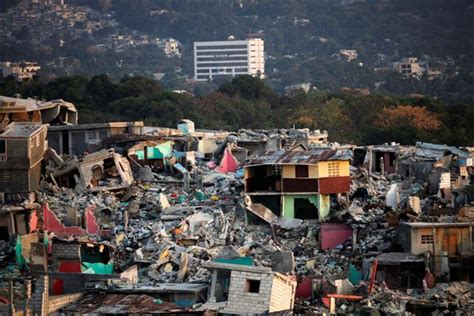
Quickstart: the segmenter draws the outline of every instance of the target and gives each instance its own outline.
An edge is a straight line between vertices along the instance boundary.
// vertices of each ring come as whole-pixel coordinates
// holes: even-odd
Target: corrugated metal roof
[[[316,164],[320,161],[343,160],[350,160],[353,154],[351,150],[345,149],[340,149],[336,150],[332,149],[325,149],[298,150],[288,151],[282,150],[265,152],[256,157],[251,158],[246,161],[245,166],[266,165],[280,165],[289,164],[312,165]]]
[[[175,304],[167,302],[160,303],[156,303],[154,298],[148,295],[143,294],[139,295],[133,294],[88,294],[78,301],[69,305],[61,310],[68,312],[73,312],[83,314],[123,314],[148,315],[168,313],[187,313],[188,311]]]
[[[468,151],[465,151],[453,146],[451,146],[440,144],[436,144],[420,142],[416,142],[416,152],[415,156],[418,158],[433,159],[437,160],[445,156],[449,153],[451,153],[464,158],[469,158],[470,154]]]

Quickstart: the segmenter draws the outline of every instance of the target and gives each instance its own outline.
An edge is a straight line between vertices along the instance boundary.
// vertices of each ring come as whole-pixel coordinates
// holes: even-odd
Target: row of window
[[[247,49],[247,45],[246,44],[242,45],[243,44],[233,45],[218,45],[206,46],[197,44],[195,48],[197,51],[200,50],[206,50],[225,49]]]
[[[243,55],[243,54],[247,55],[247,50],[222,50],[220,51],[206,51],[196,52],[196,56],[204,56],[220,54],[234,54]]]
[[[245,67],[247,66],[247,62],[231,62],[227,63],[200,63],[196,65],[196,68],[217,68],[222,67],[245,66]]]
[[[232,71],[237,72],[247,72],[248,70],[248,68],[235,68],[231,69],[227,68],[222,69],[217,68],[219,69],[197,69],[197,73],[199,74],[218,73],[224,72],[228,73],[232,73]]]
[[[225,55],[217,55],[215,56],[203,57],[199,57],[196,59],[198,62],[207,61],[230,61],[228,60],[234,61],[238,61],[240,60],[247,61],[247,56],[243,56]]]

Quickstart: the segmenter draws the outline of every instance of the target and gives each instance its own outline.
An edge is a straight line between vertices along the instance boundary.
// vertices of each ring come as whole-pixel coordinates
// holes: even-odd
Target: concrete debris
[[[328,145],[326,132],[293,129],[269,131],[241,130],[236,133],[199,131],[190,120],[182,120],[178,130],[153,129],[153,135],[117,135],[102,142],[105,148],[79,156],[60,155],[53,149],[44,149],[44,169],[32,196],[22,193],[22,202],[3,203],[0,209],[1,234],[0,259],[5,266],[0,283],[6,289],[9,279],[16,293],[23,293],[24,278],[35,281],[36,295],[50,311],[61,310],[67,314],[74,310],[107,312],[137,311],[138,307],[127,300],[134,298],[147,301],[140,313],[170,312],[177,313],[214,312],[240,314],[279,312],[300,314],[313,313],[382,313],[386,314],[467,313],[474,307],[470,284],[473,280],[472,230],[474,226],[472,153],[469,149],[421,143],[414,146],[387,145],[358,147]],[[109,307],[103,308],[86,305],[96,301]],[[61,307],[59,297],[69,300]],[[18,309],[23,300],[12,303]]]

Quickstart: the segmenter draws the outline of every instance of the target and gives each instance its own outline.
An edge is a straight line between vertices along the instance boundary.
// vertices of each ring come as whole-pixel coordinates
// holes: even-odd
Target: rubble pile
[[[234,314],[258,314],[270,312],[321,313],[352,313],[379,312],[388,314],[467,311],[473,304],[470,283],[453,281],[472,281],[472,232],[474,221],[471,190],[472,158],[467,150],[432,144],[418,144],[414,148],[391,145],[361,147],[327,144],[327,132],[304,129],[272,130],[241,130],[236,133],[195,131],[192,121],[182,120],[178,130],[154,128],[151,135],[115,135],[106,139],[102,147],[79,156],[60,154],[52,148],[42,148],[44,171],[38,179],[38,189],[25,196],[11,191],[3,198],[23,198],[1,208],[9,242],[0,242],[0,257],[4,263],[3,277],[14,283],[11,287],[19,294],[26,286],[21,277],[32,275],[38,283],[42,276],[51,276],[48,285],[51,298],[82,292],[109,294],[116,299],[127,300],[127,295],[147,297],[148,312],[161,307],[185,313],[210,311]],[[79,302],[72,309],[84,307],[88,299]]]

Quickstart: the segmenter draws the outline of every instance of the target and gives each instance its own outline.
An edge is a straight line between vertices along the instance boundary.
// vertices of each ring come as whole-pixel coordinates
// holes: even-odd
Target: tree
[[[432,141],[436,139],[438,130],[443,126],[437,114],[431,112],[424,107],[420,107],[405,105],[401,105],[394,108],[384,108],[379,114],[375,124],[380,130],[385,139],[398,141],[404,144],[413,144],[416,140]]]
[[[272,98],[276,96],[275,92],[262,80],[258,78],[246,75],[244,76],[238,76],[234,78],[231,82],[223,84],[219,89],[220,92],[226,94],[230,96],[234,96],[238,95],[243,98],[247,100],[254,100],[266,98]]]

